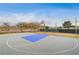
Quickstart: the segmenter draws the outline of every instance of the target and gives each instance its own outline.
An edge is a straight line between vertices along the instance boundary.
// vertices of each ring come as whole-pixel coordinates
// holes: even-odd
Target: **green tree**
[[[73,24],[69,21],[65,21],[63,24],[63,27],[66,28],[70,28],[72,25]]]
[[[49,31],[49,26],[45,26],[45,31]]]

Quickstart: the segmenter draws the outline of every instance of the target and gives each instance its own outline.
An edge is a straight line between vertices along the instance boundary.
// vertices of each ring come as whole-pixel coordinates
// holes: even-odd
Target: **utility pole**
[[[45,31],[45,21],[43,20],[42,19],[41,24],[43,24],[43,28]]]
[[[75,32],[77,35],[77,29],[78,31],[77,24],[77,18],[75,18],[75,28],[76,32]]]
[[[77,24],[77,18],[75,18],[75,28],[76,32],[75,30],[76,37],[77,39],[77,29],[78,31]]]
[[[57,24],[58,26],[57,21],[56,19],[56,25],[55,23],[56,27],[55,25],[56,29],[56,32],[58,32]]]
[[[41,24],[43,24],[43,28],[45,32],[45,28],[46,26],[45,21],[47,17],[45,16],[41,17],[44,19],[41,21]]]

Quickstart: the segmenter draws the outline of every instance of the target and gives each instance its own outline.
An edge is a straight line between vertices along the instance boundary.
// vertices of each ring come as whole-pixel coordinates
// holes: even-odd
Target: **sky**
[[[76,17],[78,21],[79,19],[79,4],[77,3],[0,3],[0,24],[4,22],[7,22],[13,24],[20,22],[41,22],[43,19],[46,23],[46,25],[51,26],[56,26],[57,23],[57,26],[61,26],[64,21],[70,21],[74,24],[75,19]],[[78,24],[79,26],[79,21]]]

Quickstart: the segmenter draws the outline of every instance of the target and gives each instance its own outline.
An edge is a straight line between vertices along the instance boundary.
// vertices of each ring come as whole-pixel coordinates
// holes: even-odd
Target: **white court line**
[[[72,50],[77,48],[79,45],[76,39],[75,38],[73,39],[76,43],[76,45],[70,49],[62,51],[54,52],[51,54],[55,54],[68,52]],[[30,53],[30,52],[22,50],[20,50],[11,46],[9,43],[9,39],[6,41],[6,45],[13,50],[24,53]],[[37,54],[33,52],[33,53],[30,54]],[[41,52],[40,54],[42,54]],[[50,53],[50,52],[49,51],[49,53]],[[45,53],[44,52],[44,54],[45,54]]]
[[[76,45],[72,48],[64,51],[54,52],[54,54],[61,53],[69,52],[70,51],[76,49],[79,45],[76,39],[75,38],[73,39],[76,43]]]

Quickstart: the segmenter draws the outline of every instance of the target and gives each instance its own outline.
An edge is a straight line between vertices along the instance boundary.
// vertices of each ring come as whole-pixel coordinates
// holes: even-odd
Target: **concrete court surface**
[[[19,33],[5,34],[0,34],[0,55],[79,55],[79,39],[77,38],[70,38],[58,36],[48,36],[44,38],[37,42],[30,42],[26,40],[23,38],[21,37],[32,35],[34,35],[34,33],[30,33],[26,32],[28,33]]]

